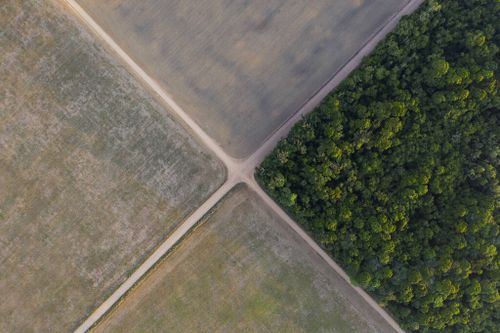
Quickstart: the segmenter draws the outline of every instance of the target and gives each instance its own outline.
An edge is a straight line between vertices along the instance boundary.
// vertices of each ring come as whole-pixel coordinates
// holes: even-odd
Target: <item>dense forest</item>
[[[353,280],[368,291],[391,312],[406,330],[425,332],[500,332],[500,263],[498,253],[500,242],[498,219],[499,201],[498,173],[500,153],[499,88],[500,0],[443,0],[425,2],[418,11],[402,20],[394,32],[390,34],[349,78],[312,113],[294,127],[289,135],[262,164],[256,173],[259,181],[276,200],[289,211],[346,270]]]

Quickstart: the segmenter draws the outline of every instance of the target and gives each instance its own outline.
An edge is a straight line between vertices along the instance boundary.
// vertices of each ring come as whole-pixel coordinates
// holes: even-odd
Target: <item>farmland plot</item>
[[[135,288],[96,328],[96,332],[333,332],[393,332],[390,326],[290,228],[252,192],[241,184],[229,194],[200,225]]]
[[[217,161],[189,137],[188,133],[171,119],[135,82],[128,73],[113,60],[53,2],[39,0],[3,0],[0,6],[0,297],[0,332],[66,332],[72,329],[98,304],[104,300],[180,221],[207,198],[224,181],[224,169]]]
[[[111,1],[93,0],[76,0],[144,70],[155,78],[184,110],[189,114],[232,156],[242,158],[255,151],[266,138],[294,113],[355,54],[377,29],[409,0],[310,0],[288,1],[278,0],[232,1],[222,0],[200,1],[170,0],[115,0]]]

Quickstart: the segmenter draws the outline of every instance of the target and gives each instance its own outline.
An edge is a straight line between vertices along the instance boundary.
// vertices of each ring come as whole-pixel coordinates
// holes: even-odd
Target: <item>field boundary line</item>
[[[59,0],[68,7],[85,26],[127,67],[132,74],[154,92],[182,122],[184,126],[201,144],[216,155],[226,168],[226,181],[183,221],[156,249],[118,288],[85,319],[75,331],[77,333],[84,333],[94,326],[114,305],[119,303],[124,295],[156,265],[178,242],[185,235],[235,186],[239,183],[244,182],[258,194],[270,208],[274,211],[320,256],[378,313],[399,333],[404,332],[391,316],[368,294],[362,289],[352,284],[349,277],[335,261],[261,188],[254,178],[255,169],[277,144],[302,117],[314,110],[319,103],[349,75],[389,32],[393,30],[403,15],[409,14],[416,10],[425,0],[411,0],[383,23],[369,39],[334,75],[291,116],[266,138],[257,150],[244,159],[236,159],[227,154],[212,137],[207,134],[172,98],[167,92],[132,59],[93,19],[75,0]]]

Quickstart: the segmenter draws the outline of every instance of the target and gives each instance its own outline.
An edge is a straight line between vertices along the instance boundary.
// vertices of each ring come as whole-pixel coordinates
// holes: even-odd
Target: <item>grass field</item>
[[[159,81],[174,98],[230,155],[240,158],[250,154],[329,79],[369,38],[388,18],[405,4],[408,0],[308,0],[290,1],[274,0],[238,1],[216,0],[207,1],[119,0],[110,1],[94,0],[77,0],[131,57],[151,75]]]
[[[294,232],[268,208],[263,203],[256,195],[241,184],[221,203],[209,217],[182,242],[175,251],[157,266],[155,270],[136,287],[114,311],[97,326],[95,332],[340,332],[344,333],[358,332],[392,332],[390,326],[377,314]]]
[[[67,332],[74,328],[93,308],[104,300],[166,235],[224,181],[224,168],[204,150],[150,98],[121,67],[66,15],[55,2],[32,0],[2,0],[0,7],[0,332]]]

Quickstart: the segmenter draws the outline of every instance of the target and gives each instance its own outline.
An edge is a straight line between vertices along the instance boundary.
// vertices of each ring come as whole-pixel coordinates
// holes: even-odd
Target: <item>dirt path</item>
[[[87,331],[132,288],[151,267],[164,255],[223,197],[238,183],[245,182],[296,232],[343,278],[351,285],[353,289],[365,300],[393,327],[396,332],[404,332],[394,320],[365,292],[361,289],[352,285],[347,275],[311,237],[294,221],[259,187],[254,178],[254,170],[272,150],[276,145],[304,115],[310,112],[341,82],[347,77],[388,33],[393,30],[401,17],[415,11],[424,0],[412,0],[389,20],[385,24],[328,82],[291,117],[278,129],[272,134],[258,150],[245,160],[238,160],[231,157],[185,113],[182,109],[160,86],[156,81],[141,69],[87,13],[73,0],[61,0],[104,44],[110,50],[116,54],[121,62],[125,64],[134,75],[145,83],[147,87],[157,94],[160,100],[178,117],[197,139],[215,154],[225,165],[227,169],[227,181],[186,219],[134,272],[131,276],[78,327],[75,332],[82,333]]]
[[[106,48],[116,54],[121,63],[127,66],[133,75],[145,83],[146,87],[152,90],[167,107],[173,111],[174,115],[181,119],[187,129],[194,134],[195,138],[208,148],[227,166],[228,170],[235,169],[235,164],[236,160],[226,154],[218,144],[200,128],[198,124],[188,115],[184,111],[160,86],[154,79],[150,76],[133,60],[129,56],[123,49],[119,47],[116,43],[92,18],[75,0],[61,0],[63,4],[66,4],[71,10],[93,33],[103,43]]]
[[[92,325],[96,322],[136,284],[170,249],[172,249],[179,240],[188,233],[191,228],[221,199],[238,183],[233,179],[225,182],[219,189],[181,224],[133,273],[119,288],[114,291],[112,295],[105,300],[77,329],[75,332],[85,332],[89,330]]]

